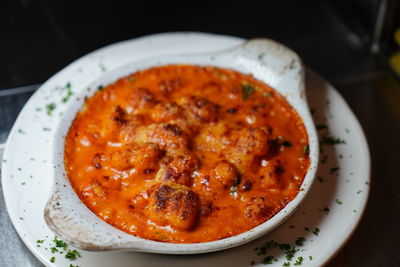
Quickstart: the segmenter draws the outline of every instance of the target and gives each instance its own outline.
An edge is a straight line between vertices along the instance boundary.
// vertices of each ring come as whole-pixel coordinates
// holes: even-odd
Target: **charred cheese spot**
[[[194,227],[196,222],[198,205],[198,196],[189,188],[185,186],[173,184],[161,184],[150,197],[149,208],[149,216],[151,220],[160,225],[169,225],[176,229],[185,230],[189,230]]]

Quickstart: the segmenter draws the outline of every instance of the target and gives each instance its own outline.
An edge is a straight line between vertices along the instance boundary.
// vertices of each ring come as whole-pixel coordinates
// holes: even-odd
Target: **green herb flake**
[[[70,266],[68,267],[79,267],[81,266],[70,264]]]
[[[329,129],[328,128],[328,126],[324,124],[318,124],[320,125],[316,125],[317,130]]]
[[[327,214],[328,214],[330,210],[330,209],[326,207],[322,210]]]
[[[40,244],[44,243],[45,240],[37,240],[36,243]]]
[[[362,190],[358,190],[360,191],[357,191],[357,195],[358,194],[362,193]]]
[[[295,240],[296,245],[301,246],[303,246],[303,244],[305,240],[305,238],[303,237],[298,237],[296,241]]]
[[[271,264],[274,262],[271,262],[275,259],[274,258],[273,256],[269,256],[265,257],[262,261],[263,264]]]
[[[18,133],[23,134],[27,133],[21,129],[18,129]]]
[[[322,177],[318,176],[317,175],[317,180],[318,178],[319,182],[323,183],[324,179]]]
[[[18,171],[22,171],[22,168],[18,167],[20,168],[17,168]]]
[[[309,231],[311,230],[307,227],[304,227],[304,230]]]
[[[56,104],[54,103],[50,103],[46,105],[46,107],[47,115],[51,116],[53,111],[56,109]]]
[[[320,139],[320,144],[323,145],[327,144],[329,145],[346,144],[346,141],[336,137],[330,136],[322,136],[321,141]]]
[[[285,262],[285,264],[284,262],[282,266],[287,267],[291,265],[290,262]]]
[[[71,97],[72,95],[73,97],[73,93],[71,89],[71,85],[70,83],[66,83],[68,84],[64,87],[67,89],[67,94],[62,98],[62,102],[64,103],[68,102]]]
[[[305,155],[309,153],[309,145],[304,145],[306,146],[303,146],[302,154]]]
[[[102,91],[104,89],[103,85],[99,85],[97,88],[98,91]]]
[[[334,167],[330,168],[330,169],[329,173],[331,174],[335,173],[340,170],[340,167]]]
[[[309,256],[309,260],[312,261],[313,257],[311,256]]]
[[[340,205],[342,205],[344,203],[338,199],[336,199],[336,203]]]
[[[25,185],[26,183],[27,182],[22,182],[21,185]]]
[[[58,240],[56,236],[53,240],[54,244],[55,242],[55,247],[60,248],[64,248],[62,249],[67,250],[68,244],[65,242],[59,239]]]
[[[319,235],[320,229],[319,228],[315,228],[312,232],[314,235],[318,236],[318,233]]]
[[[51,131],[51,129],[47,127],[43,127],[43,131]]]
[[[258,56],[258,59],[261,60],[262,60],[265,55],[265,52],[262,53],[261,52]]]
[[[79,257],[81,257],[80,253],[76,250],[70,250],[66,253],[65,258],[72,260],[74,260],[78,258]]]
[[[51,252],[51,253],[55,254],[54,253],[59,251],[56,247],[52,247],[50,248]]]
[[[253,86],[248,84],[244,84],[243,86],[242,84],[242,96],[243,100],[248,100],[250,96],[254,94],[255,92],[255,90]]]
[[[303,260],[303,256],[302,258],[301,256],[297,258],[294,264],[294,265],[298,266],[302,264]]]
[[[53,263],[55,262],[55,257],[54,256],[50,258],[50,262]]]

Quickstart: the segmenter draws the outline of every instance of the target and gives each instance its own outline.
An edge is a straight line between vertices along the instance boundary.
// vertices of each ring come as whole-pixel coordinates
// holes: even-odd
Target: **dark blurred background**
[[[314,0],[292,1],[288,0],[274,1],[177,1],[133,0],[129,1],[13,0],[0,0],[0,153],[9,131],[20,109],[38,86],[72,61],[91,51],[112,43],[154,33],[177,31],[196,31],[238,36],[243,38],[268,37],[281,42],[298,52],[308,66],[332,82],[352,108],[365,130],[372,154],[372,181],[370,201],[363,220],[352,239],[329,266],[400,266],[400,176],[397,168],[400,164],[398,153],[400,149],[400,8],[398,0]],[[0,266],[40,266],[16,235],[5,211],[4,202],[1,197],[0,206]]]

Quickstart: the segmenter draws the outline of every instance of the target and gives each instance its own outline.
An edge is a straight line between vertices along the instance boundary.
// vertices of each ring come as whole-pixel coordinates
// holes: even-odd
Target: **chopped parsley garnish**
[[[47,127],[43,127],[43,131],[50,131],[51,129]]]
[[[60,248],[64,248],[62,249],[66,250],[68,246],[67,243],[61,240],[57,239],[57,237],[55,237],[53,241],[54,242],[56,247]]]
[[[295,240],[296,245],[301,246],[303,246],[303,244],[305,240],[305,238],[303,237],[298,237],[296,241]]]
[[[274,258],[273,256],[268,256],[264,258],[262,262],[264,264],[271,264],[274,262],[271,262],[275,259]]]
[[[81,257],[80,253],[76,250],[70,250],[66,253],[65,258],[72,260],[75,260],[76,258]]]
[[[358,193],[356,194],[360,194],[362,191],[362,190],[360,190],[356,192]]]
[[[304,228],[306,231],[310,231],[310,230],[308,227],[304,227]]]
[[[55,257],[54,256],[50,258],[50,262],[54,263],[55,261]]]
[[[309,145],[304,145],[306,146],[303,146],[302,154],[305,155],[309,153]]]
[[[104,87],[102,86],[104,85],[99,85],[97,88],[98,91],[102,91]]]
[[[312,232],[314,235],[318,236],[318,233],[319,235],[320,229],[319,228],[315,228]]]
[[[330,169],[329,173],[332,174],[340,170],[340,167],[334,167],[330,168]]]
[[[265,52],[262,52],[264,53],[260,53],[258,56],[259,61],[260,60],[265,56]]]
[[[46,240],[37,240],[36,243],[40,244],[44,242]]]
[[[313,257],[311,256],[309,256],[309,260],[312,261]]]
[[[341,201],[338,199],[336,199],[336,203],[340,205],[344,204],[341,202],[343,201]]]
[[[290,262],[285,262],[285,264],[284,262],[282,266],[286,267],[290,266]]]
[[[46,105],[46,110],[48,115],[51,116],[53,111],[56,109],[56,104],[54,103],[50,103]]]
[[[322,136],[321,141],[320,139],[320,144],[322,145],[326,144],[330,145],[345,144],[346,144],[346,141],[343,140],[339,138],[331,136]]]
[[[59,251],[58,250],[56,247],[51,247],[50,249],[52,254],[53,253],[54,255],[54,253]]]
[[[255,90],[253,86],[248,84],[244,84],[243,86],[242,84],[242,96],[243,100],[248,100],[250,96],[254,94],[255,92]]]
[[[23,134],[27,133],[21,129],[18,129],[18,133]]]
[[[302,264],[303,259],[304,258],[300,256],[300,257],[297,258],[294,264],[295,265],[297,266]]]
[[[63,104],[64,103],[68,102],[69,98],[70,99],[73,94],[73,93],[71,89],[71,83],[70,85],[69,81],[65,87],[67,91],[66,97],[65,95],[62,99]]]
[[[70,264],[70,266],[68,267],[79,267],[81,266]]]
[[[326,207],[322,210],[327,214],[328,214],[330,210],[330,209]]]

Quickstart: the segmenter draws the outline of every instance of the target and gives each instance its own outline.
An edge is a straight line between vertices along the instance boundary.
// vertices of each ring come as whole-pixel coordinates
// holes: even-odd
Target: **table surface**
[[[364,217],[352,238],[328,266],[336,267],[343,266],[400,266],[400,173],[397,169],[400,163],[400,83],[387,68],[387,59],[391,53],[372,55],[368,47],[368,39],[353,16],[345,16],[339,10],[353,10],[361,1],[267,1],[263,4],[248,1],[247,5],[226,1],[205,2],[193,9],[186,8],[185,14],[180,13],[181,5],[167,1],[131,1],[128,6],[106,0],[96,1],[96,7],[83,1],[81,6],[68,0],[52,1],[6,1],[0,1],[0,59],[0,149],[0,159],[8,133],[20,110],[39,85],[19,87],[43,82],[60,69],[75,59],[95,49],[114,42],[153,33],[180,30],[201,31],[232,35],[248,38],[262,36],[275,39],[287,45],[299,53],[307,65],[332,82],[345,99],[361,123],[369,143],[372,161],[372,178],[370,198]],[[28,250],[15,231],[8,216],[2,195],[0,197],[0,266],[41,266],[40,262]],[[349,9],[343,9],[348,3],[353,6]],[[376,4],[380,1],[369,1]]]

